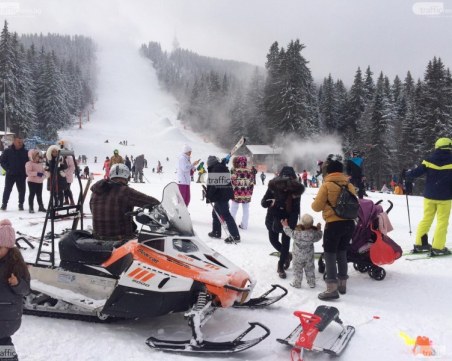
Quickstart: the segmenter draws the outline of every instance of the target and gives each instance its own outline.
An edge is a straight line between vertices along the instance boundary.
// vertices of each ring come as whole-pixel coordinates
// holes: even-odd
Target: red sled
[[[305,350],[309,351],[324,352],[338,357],[348,344],[355,331],[354,327],[349,325],[345,327],[339,316],[339,310],[334,307],[321,305],[316,308],[314,314],[302,311],[295,311],[294,315],[300,319],[300,324],[284,339],[277,339],[278,342],[292,347],[291,356],[292,361],[303,361],[303,354]]]

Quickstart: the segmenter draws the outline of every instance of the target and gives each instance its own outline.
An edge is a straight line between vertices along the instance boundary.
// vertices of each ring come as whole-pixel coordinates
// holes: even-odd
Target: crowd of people
[[[326,160],[317,162],[319,167],[315,178],[322,176],[322,182],[311,205],[312,212],[321,212],[325,225],[323,231],[320,223],[314,224],[314,216],[308,213],[300,215],[300,205],[303,194],[308,184],[308,175],[306,169],[299,175],[292,166],[283,166],[276,176],[269,181],[260,205],[268,210],[262,226],[267,228],[269,242],[279,254],[276,271],[280,278],[287,278],[286,271],[293,261],[294,277],[291,286],[301,288],[304,273],[309,287],[316,287],[314,259],[314,243],[323,239],[326,290],[318,294],[320,300],[332,300],[346,294],[348,275],[347,250],[355,228],[355,220],[340,215],[335,208],[343,188],[360,199],[366,195],[363,172],[363,158],[354,152],[344,163],[342,156],[329,155]],[[230,154],[221,160],[215,155],[209,155],[205,164],[200,159],[192,161],[192,148],[185,144],[178,159],[177,182],[181,196],[186,206],[190,205],[190,185],[197,170],[199,183],[207,173],[207,184],[204,188],[206,202],[212,205],[212,231],[207,235],[218,239],[226,232],[225,243],[237,243],[241,241],[240,230],[246,230],[249,225],[249,206],[256,183],[257,169],[249,166],[246,156],[235,156],[229,169]],[[128,186],[129,181],[143,182],[143,169],[146,165],[143,153],[134,158],[122,157],[115,148],[111,157],[107,157],[104,164],[105,176],[91,187],[92,195],[89,203],[93,218],[93,237],[100,240],[129,240],[135,238],[137,227],[130,213],[135,207],[158,206],[160,201]],[[45,154],[45,163],[39,150],[25,150],[22,137],[18,134],[10,147],[3,152],[0,162],[6,173],[1,210],[6,210],[11,192],[15,184],[19,193],[19,211],[24,209],[26,181],[29,189],[29,211],[34,212],[34,198],[36,197],[39,211],[46,212],[42,199],[43,181],[48,178],[48,189],[52,190],[54,205],[75,204],[71,188],[75,167],[72,157],[59,155],[66,145],[62,142],[49,147]],[[434,152],[413,169],[403,171],[404,179],[413,179],[426,174],[424,197],[424,216],[417,228],[413,252],[431,252],[432,256],[446,255],[451,253],[445,246],[452,199],[452,139],[441,138],[436,141]],[[30,277],[18,250],[15,246],[14,231],[8,219],[0,222],[0,302],[9,301],[15,318],[4,321],[6,315],[0,311],[0,321],[8,326],[0,330],[0,345],[12,345],[11,336],[20,326],[21,307],[18,300],[30,290]],[[428,233],[436,216],[437,222],[432,245],[428,241]],[[237,212],[241,204],[243,218],[238,223]],[[266,178],[263,171],[260,176],[263,186]]]

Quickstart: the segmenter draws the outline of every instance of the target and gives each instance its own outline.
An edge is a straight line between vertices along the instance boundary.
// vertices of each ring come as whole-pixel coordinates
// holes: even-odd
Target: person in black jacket
[[[11,337],[20,327],[23,309],[23,297],[30,293],[30,275],[26,264],[19,250],[15,245],[15,232],[9,220],[5,219],[0,221],[0,354],[6,355],[7,351],[11,357],[4,358],[10,360],[17,360],[17,356],[12,342]]]
[[[3,152],[0,162],[2,167],[6,172],[5,183],[2,202],[1,210],[6,210],[10,195],[14,185],[16,185],[19,195],[19,210],[24,210],[23,205],[25,199],[26,185],[26,176],[25,165],[28,161],[28,151],[25,149],[23,139],[21,135],[14,135],[14,140],[12,145]]]
[[[346,167],[346,172],[349,177],[350,175],[350,181],[358,190],[358,195],[359,199],[363,199],[365,193],[365,189],[363,173],[363,164],[364,160],[358,151],[353,151],[350,158],[347,160]]]
[[[207,161],[208,179],[206,191],[206,201],[213,204],[212,216],[213,220],[212,225],[212,231],[208,235],[213,238],[221,238],[221,222],[225,222],[229,232],[230,236],[225,239],[225,243],[235,243],[240,242],[240,235],[236,224],[229,210],[229,200],[233,198],[233,191],[230,179],[230,173],[228,167],[226,166],[227,158],[223,159],[221,162],[214,156],[209,156]],[[221,220],[217,218],[221,216]]]
[[[268,209],[265,221],[265,224],[268,230],[270,242],[273,246],[280,254],[277,270],[280,278],[286,278],[285,270],[289,268],[292,256],[289,251],[290,247],[290,237],[284,233],[281,223],[281,219],[287,219],[289,227],[294,229],[297,223],[300,212],[300,198],[305,188],[297,179],[297,175],[292,167],[284,166],[278,176],[274,178],[269,182],[267,191],[262,199],[261,204],[263,207]],[[279,240],[279,233],[282,233],[281,242]]]

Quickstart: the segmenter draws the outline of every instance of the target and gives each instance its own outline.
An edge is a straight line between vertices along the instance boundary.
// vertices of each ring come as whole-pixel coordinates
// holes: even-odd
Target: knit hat
[[[207,162],[207,166],[210,167],[215,164],[219,162],[217,157],[212,155],[208,157]]]
[[[192,150],[191,146],[187,145],[186,143],[183,148],[183,152],[184,154],[192,151]]]
[[[303,227],[308,228],[313,226],[313,223],[314,221],[312,216],[308,214],[304,214],[301,218],[301,225],[302,223]]]
[[[15,231],[11,223],[8,219],[5,219],[0,221],[0,245],[1,247],[12,248],[15,246]]]
[[[344,169],[343,165],[340,161],[336,160],[328,160],[327,166],[326,167],[326,171],[328,174],[337,172],[341,172],[342,173]]]

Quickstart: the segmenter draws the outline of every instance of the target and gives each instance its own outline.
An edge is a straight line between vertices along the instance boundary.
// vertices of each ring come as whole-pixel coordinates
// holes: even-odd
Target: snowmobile
[[[325,305],[321,305],[316,308],[314,314],[302,311],[295,311],[294,315],[300,319],[300,324],[284,339],[277,339],[278,342],[287,345],[292,346],[292,360],[302,361],[304,350],[322,352],[338,357],[348,344],[355,331],[353,326],[344,326],[339,317],[339,312],[337,308]]]
[[[261,308],[277,302],[287,294],[287,289],[275,284],[260,297],[250,298],[256,282],[249,274],[203,243],[194,232],[188,211],[175,183],[170,183],[164,188],[162,202],[158,206],[142,208],[130,213],[141,226],[138,238],[125,242],[93,240],[91,233],[81,230],[72,230],[59,241],[59,266],[55,265],[53,251],[37,255],[36,262],[29,265],[32,293],[24,300],[24,312],[28,314],[92,320],[131,319],[163,315],[175,312],[184,312],[192,333],[191,339],[186,341],[164,340],[151,337],[145,342],[152,348],[168,351],[183,352],[206,352],[227,353],[245,350],[257,344],[270,334],[268,328],[258,322],[251,322],[248,328],[232,341],[216,342],[204,340],[201,328],[217,309],[233,307],[242,308]],[[252,330],[260,336],[252,339],[245,339]]]

